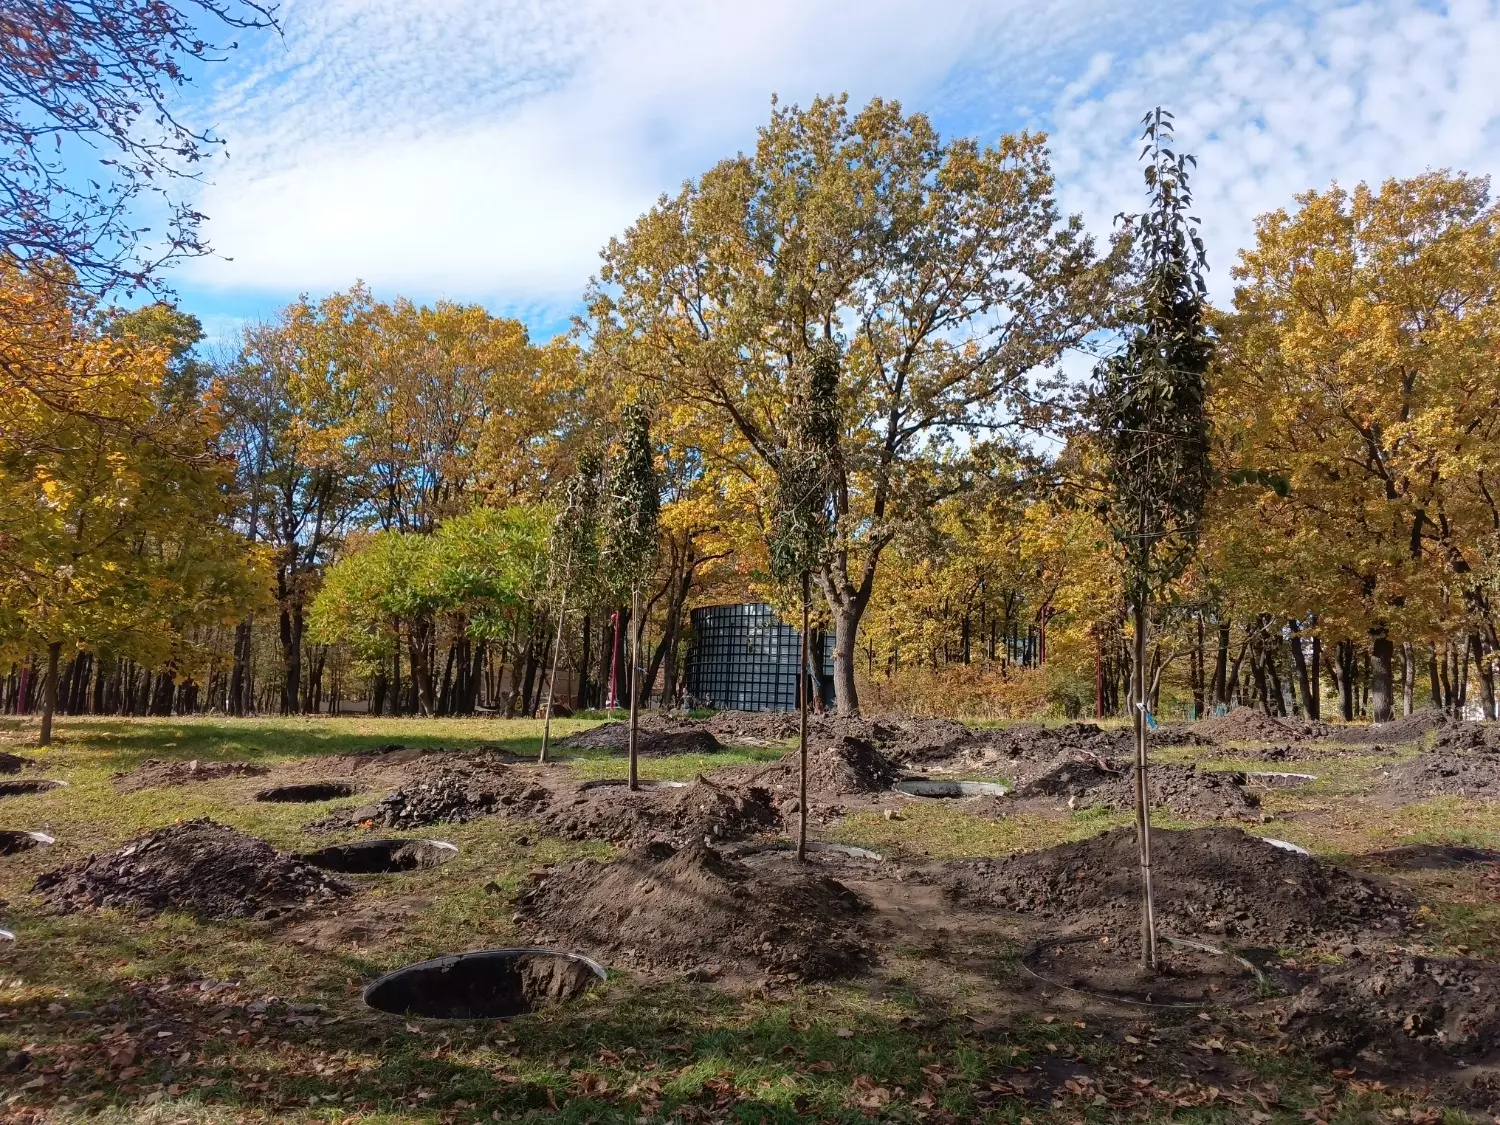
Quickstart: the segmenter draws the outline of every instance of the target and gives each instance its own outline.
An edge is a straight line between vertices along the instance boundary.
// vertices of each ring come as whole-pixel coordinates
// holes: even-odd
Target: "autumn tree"
[[[1126,593],[1134,624],[1132,717],[1136,736],[1136,820],[1143,887],[1142,955],[1145,966],[1156,969],[1157,957],[1151,874],[1149,779],[1147,769],[1146,633],[1153,600],[1182,573],[1196,550],[1210,474],[1205,377],[1213,350],[1204,325],[1204,250],[1191,213],[1188,170],[1194,159],[1172,150],[1171,115],[1159,108],[1146,116],[1148,209],[1133,222],[1133,246],[1139,272],[1140,304],[1123,351],[1100,366],[1096,406],[1099,437],[1105,460],[1105,500],[1109,523],[1124,558]]]
[[[147,286],[155,269],[171,259],[207,251],[197,229],[202,217],[177,189],[222,142],[178,118],[174,96],[197,66],[221,60],[234,43],[214,43],[201,24],[231,32],[274,28],[274,7],[251,0],[115,0],[107,5],[84,0],[10,0],[0,12],[0,148],[7,154],[0,164],[0,251],[16,260],[34,264],[54,259],[66,263],[80,283],[95,289]],[[142,206],[165,213],[165,230],[154,233],[142,225]]]
[[[844,352],[831,551],[816,573],[835,631],[835,689],[841,713],[859,710],[854,675],[857,638],[883,554],[902,528],[920,521],[937,500],[964,487],[967,438],[1031,412],[1044,388],[1035,378],[1099,325],[1115,263],[1098,259],[1079,219],[1059,216],[1043,138],[1023,133],[986,148],[969,139],[942,140],[926,118],[877,99],[855,114],[839,99],[819,99],[805,110],[776,105],[752,153],[725,160],[671,198],[665,198],[604,251],[604,267],[588,294],[589,326],[595,348],[619,378],[664,384],[663,401],[689,403],[720,420],[743,477],[765,482],[783,458],[797,400],[795,389],[819,340],[840,339]]]

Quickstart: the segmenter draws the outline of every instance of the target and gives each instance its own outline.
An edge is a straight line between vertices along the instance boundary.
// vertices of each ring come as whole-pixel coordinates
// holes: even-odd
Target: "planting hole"
[[[986,796],[1004,796],[1008,791],[1006,787],[997,783],[932,779],[926,778],[906,778],[892,786],[895,790],[911,796],[946,799],[966,798]]]
[[[36,847],[50,845],[56,841],[51,836],[38,832],[7,830],[0,830],[0,856],[6,856],[30,850]]]
[[[322,782],[269,788],[256,794],[255,799],[262,802],[291,803],[310,803],[352,796],[355,791],[351,784],[340,782]]]
[[[447,862],[459,853],[457,847],[445,841],[421,839],[382,839],[343,845],[332,846],[299,856],[303,861],[329,871],[352,874],[375,874],[413,871],[433,868]]]
[[[0,797],[20,796],[44,792],[60,787],[67,786],[67,782],[56,780],[42,779],[7,782],[0,783]]]
[[[365,989],[364,1000],[373,1009],[398,1015],[442,1019],[507,1019],[575,998],[606,978],[603,967],[586,957],[551,950],[530,948],[488,950],[447,956],[410,965],[382,976]]]

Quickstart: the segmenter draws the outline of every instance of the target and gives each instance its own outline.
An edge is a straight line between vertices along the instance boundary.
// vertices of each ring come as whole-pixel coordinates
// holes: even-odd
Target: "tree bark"
[[[1469,637],[1469,647],[1474,654],[1481,695],[1481,703],[1483,718],[1487,720],[1496,720],[1496,696],[1495,673],[1489,661],[1486,657],[1484,639],[1478,631],[1472,631]]]
[[[1290,639],[1291,653],[1297,681],[1301,696],[1303,712],[1308,719],[1316,719],[1313,697],[1315,680],[1310,680],[1305,651],[1303,647],[1300,626],[1293,622]]]
[[[1142,881],[1142,964],[1149,972],[1157,968],[1156,936],[1152,880],[1150,822],[1150,796],[1148,772],[1146,711],[1148,690],[1145,676],[1147,615],[1143,596],[1138,596],[1133,611],[1135,634],[1134,638],[1132,687],[1136,752],[1135,787],[1136,821],[1139,863]]]
[[[1394,706],[1392,669],[1394,645],[1391,639],[1382,631],[1372,634],[1370,657],[1370,707],[1373,723],[1388,723],[1394,718]]]
[[[631,624],[631,646],[629,666],[629,718],[628,741],[628,788],[632,791],[639,791],[638,764],[638,703],[637,692],[639,655],[642,631],[639,608],[639,587],[638,582],[632,591]]]
[[[1410,716],[1414,709],[1414,691],[1416,675],[1414,659],[1414,649],[1411,642],[1402,642],[1402,680],[1403,716]]]
[[[43,747],[52,743],[53,723],[58,694],[59,665],[61,645],[60,640],[49,643],[48,650],[46,679],[44,687],[43,705],[38,744]]]
[[[798,861],[805,861],[807,848],[808,802],[808,740],[809,680],[808,670],[810,619],[810,574],[804,570],[801,587],[802,605],[798,686],[799,718],[799,785],[797,855]]]

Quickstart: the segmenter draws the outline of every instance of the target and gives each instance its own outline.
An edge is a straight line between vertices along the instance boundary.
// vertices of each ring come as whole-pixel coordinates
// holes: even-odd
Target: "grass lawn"
[[[432,748],[495,746],[528,755],[540,749],[541,723],[524,720],[337,719],[60,720],[54,746],[34,751],[35,724],[0,719],[0,748],[35,758],[43,767],[26,775],[65,779],[69,787],[0,800],[0,828],[48,831],[58,844],[0,859],[0,924],[19,935],[0,955],[0,1121],[719,1122],[1075,1122],[1432,1123],[1446,1119],[1441,1108],[1281,1051],[1273,1032],[1242,1013],[1086,1011],[1062,994],[1022,1007],[995,998],[1018,972],[1013,941],[976,942],[958,967],[940,944],[902,948],[875,978],[729,994],[705,983],[644,980],[624,971],[574,1004],[507,1023],[410,1021],[365,1010],[359,990],[377,974],[413,960],[466,949],[526,944],[512,921],[514,891],[530,869],[566,858],[611,855],[608,845],[546,838],[525,822],[494,818],[424,830],[462,849],[446,866],[394,876],[359,877],[360,892],[342,908],[364,927],[365,940],[315,941],[302,923],[210,922],[172,914],[146,919],[103,911],[57,917],[30,893],[36,875],[179,819],[207,816],[298,852],[359,835],[309,836],[301,826],[340,802],[279,806],[249,801],[255,778],[120,794],[111,779],[149,759],[283,763],[397,743]],[[1450,799],[1372,812],[1357,801],[1372,770],[1391,759],[1347,757],[1320,771],[1316,784],[1270,794],[1267,823],[1253,828],[1347,862],[1393,844],[1446,841],[1500,848],[1500,805]],[[827,836],[915,859],[998,854],[1079,839],[1126,821],[1116,814],[981,819],[935,801],[894,820],[863,811],[834,823]],[[1401,874],[1429,907],[1428,946],[1500,958],[1500,891],[1448,870]],[[766,749],[642,761],[643,777],[671,779],[779,754]],[[601,751],[563,757],[580,778],[624,776],[624,760]],[[588,720],[557,720],[555,738],[594,725]],[[1177,749],[1161,756],[1181,761],[1201,752]],[[1256,767],[1227,757],[1211,765]]]

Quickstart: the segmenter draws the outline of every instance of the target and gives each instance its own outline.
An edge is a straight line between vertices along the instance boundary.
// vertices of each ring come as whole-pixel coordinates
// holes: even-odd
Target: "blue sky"
[[[1062,203],[1101,231],[1139,199],[1138,118],[1155,103],[1175,110],[1181,147],[1199,154],[1197,194],[1206,228],[1215,298],[1229,297],[1228,268],[1260,212],[1290,204],[1296,191],[1450,167],[1487,175],[1500,169],[1500,0],[1315,2],[1048,0],[394,0],[284,0],[284,36],[246,36],[229,62],[210,68],[186,95],[185,115],[226,137],[229,156],[214,158],[196,200],[219,256],[181,264],[170,278],[185,308],[202,317],[213,339],[229,342],[245,321],[268,316],[301,291],[317,296],[364,279],[380,297],[471,300],[526,321],[539,337],[564,328],[604,244],[655,200],[721,158],[750,147],[773,93],[790,102],[847,90],[856,103],[880,95],[929,114],[942,131],[989,138],[1026,126],[1051,134]]]

